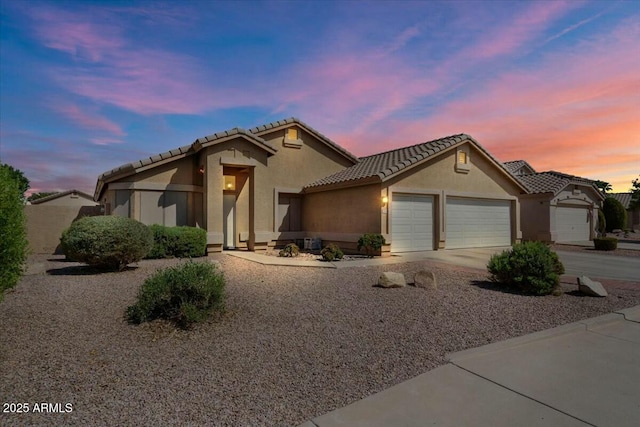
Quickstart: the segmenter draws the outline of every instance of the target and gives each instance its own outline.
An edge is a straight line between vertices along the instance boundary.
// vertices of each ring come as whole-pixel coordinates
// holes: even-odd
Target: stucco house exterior
[[[526,187],[472,137],[460,134],[361,158],[355,156],[300,120],[290,118],[247,130],[237,128],[198,139],[191,144],[105,172],[98,178],[94,198],[102,204],[107,214],[128,216],[147,224],[184,225],[198,226],[207,229],[208,252],[216,252],[226,248],[257,250],[305,238],[320,238],[325,243],[334,242],[346,249],[355,248],[358,238],[365,233],[383,233],[388,243],[386,250],[396,252],[484,246],[506,246],[521,240],[519,196],[527,191]]]
[[[624,207],[627,213],[627,229],[636,230],[640,229],[640,207],[631,208],[632,193],[612,193],[605,196],[612,197],[619,201]]]
[[[521,210],[522,236],[524,240],[533,240],[562,243],[592,240],[596,235],[598,211],[604,198],[592,180],[555,171],[537,172],[525,161],[519,160],[505,163],[505,167],[515,175],[527,188],[527,194],[520,195]]]

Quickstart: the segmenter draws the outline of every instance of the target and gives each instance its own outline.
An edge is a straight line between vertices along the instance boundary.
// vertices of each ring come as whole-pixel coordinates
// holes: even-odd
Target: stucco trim
[[[113,190],[139,190],[162,191],[177,191],[190,192],[203,193],[203,186],[198,186],[186,184],[170,184],[147,182],[117,182],[108,184],[108,189]]]
[[[220,164],[224,166],[247,167],[254,167],[258,164],[255,159],[243,158],[239,158],[227,156],[222,156],[224,157],[220,157]]]

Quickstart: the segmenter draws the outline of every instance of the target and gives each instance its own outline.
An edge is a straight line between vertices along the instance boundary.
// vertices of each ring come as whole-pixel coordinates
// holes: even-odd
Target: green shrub
[[[600,236],[605,236],[606,234],[606,218],[602,210],[603,209],[598,209],[598,217],[597,230]]]
[[[181,328],[187,328],[194,323],[205,320],[210,313],[224,308],[225,288],[225,282],[223,274],[211,263],[189,261],[181,265],[159,271],[145,281],[139,290],[136,303],[126,309],[126,317],[129,322],[136,324],[157,319],[163,319],[171,321]]]
[[[299,247],[294,243],[288,243],[281,251],[280,249],[279,256],[282,257],[297,257],[299,254]]]
[[[382,246],[386,243],[385,239],[383,235],[378,233],[367,233],[360,237],[358,241],[357,246],[358,251],[361,251],[363,247],[366,253],[369,257],[373,257],[373,255],[381,250]]]
[[[182,258],[200,257],[206,255],[206,231],[200,228],[183,226],[175,227],[168,227],[161,225],[154,224],[149,227],[153,234],[154,238],[154,243],[146,258],[156,259],[161,258],[169,258],[173,257]]]
[[[23,201],[24,176],[20,172],[5,164],[0,164],[0,301],[2,301],[4,290],[14,287],[21,277],[27,256],[26,221],[24,211]],[[18,180],[17,175],[23,178]]]
[[[618,239],[614,237],[605,237],[599,238],[594,239],[594,246],[595,250],[608,251],[616,250],[617,248]]]
[[[619,229],[623,230],[626,226],[626,222],[627,214],[625,209],[623,205],[617,200],[611,197],[609,197],[604,200],[602,210],[606,219],[606,231],[610,232]]]
[[[330,261],[339,260],[343,259],[344,254],[340,247],[332,243],[322,249],[321,254],[325,261]]]
[[[559,284],[560,275],[564,273],[564,268],[556,253],[543,243],[539,242],[526,242],[514,245],[512,249],[492,256],[487,267],[493,280],[506,286],[531,294],[543,295],[551,293]]]
[[[72,223],[70,227],[62,233],[61,244],[63,252],[70,260],[87,263],[93,267],[117,270],[122,270],[130,263],[138,261],[145,257],[153,245],[153,235],[150,229],[142,223],[129,218],[114,216],[95,216],[93,217],[84,217]]]

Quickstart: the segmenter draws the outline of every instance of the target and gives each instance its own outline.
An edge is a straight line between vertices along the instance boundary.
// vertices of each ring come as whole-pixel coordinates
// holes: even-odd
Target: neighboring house
[[[515,175],[528,188],[528,194],[523,194],[520,199],[521,209],[522,236],[524,240],[536,240],[548,242],[572,242],[592,240],[596,236],[597,212],[604,198],[595,185],[595,181],[554,171],[542,172],[537,172],[524,161],[520,160],[511,162],[505,162],[505,167]]]
[[[630,208],[630,205],[632,197],[632,193],[611,193],[605,195],[608,197],[612,197],[619,201],[624,207],[627,212],[627,222],[626,229],[636,230],[640,229],[640,207]]]
[[[95,206],[100,204],[94,201],[94,198],[89,194],[73,189],[72,189],[47,196],[30,202],[33,205],[65,206]]]
[[[30,249],[33,253],[44,253],[48,254],[60,252],[60,238],[63,231],[70,226],[73,220],[86,216],[102,215],[100,204],[94,201],[93,197],[76,189],[61,192],[35,200],[25,206],[25,213],[27,220],[27,238]]]
[[[107,213],[132,217],[145,223],[200,226],[207,229],[209,253],[232,247],[259,250],[302,238],[319,238],[325,242],[334,242],[345,248],[355,248],[358,238],[365,233],[383,233],[393,252],[488,246],[506,246],[521,240],[518,197],[527,189],[469,135],[460,134],[359,159],[297,118],[292,118],[247,130],[235,129],[198,139],[193,144],[111,170],[98,178],[94,199],[104,204]]]

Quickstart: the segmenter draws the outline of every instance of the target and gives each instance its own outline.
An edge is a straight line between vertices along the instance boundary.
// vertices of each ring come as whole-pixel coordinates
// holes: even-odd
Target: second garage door
[[[391,234],[392,239],[391,246],[391,252],[403,252],[433,250],[433,196],[398,194],[394,194],[391,206],[391,219],[392,223]]]
[[[463,248],[505,246],[511,245],[511,202],[503,200],[469,199],[462,198],[448,198],[446,205],[446,249]]]
[[[588,241],[590,238],[590,231],[589,210],[581,207],[556,207],[556,220],[557,242],[567,242]]]

